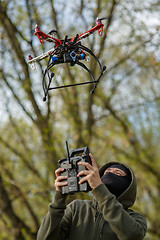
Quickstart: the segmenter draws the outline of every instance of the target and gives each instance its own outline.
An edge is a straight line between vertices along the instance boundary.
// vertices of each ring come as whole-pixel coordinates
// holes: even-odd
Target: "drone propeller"
[[[76,43],[79,36],[79,34],[77,34],[73,41],[74,45]]]
[[[63,43],[69,42],[68,41],[68,35],[66,35]]]
[[[57,30],[53,29],[49,32],[47,33],[50,35],[54,35],[52,34],[57,33]]]
[[[103,17],[105,18],[98,18],[96,19],[101,21],[102,20],[108,19],[108,17]]]

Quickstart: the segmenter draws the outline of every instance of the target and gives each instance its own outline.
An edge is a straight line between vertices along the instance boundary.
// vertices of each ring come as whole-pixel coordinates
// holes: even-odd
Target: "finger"
[[[56,187],[66,186],[68,184],[67,181],[62,181],[60,182],[55,182],[54,186],[55,184],[55,188]]]
[[[68,179],[67,178],[67,176],[59,176],[56,178],[56,182],[60,182],[60,181]]]
[[[92,154],[90,153],[89,155],[91,159],[92,165],[93,167],[97,167],[96,161],[95,160]]]
[[[92,165],[87,162],[78,162],[78,166],[79,165],[85,166],[88,170],[92,170],[93,169]]]
[[[81,184],[86,181],[88,181],[88,176],[83,177],[81,180],[80,178],[79,184]]]
[[[77,176],[78,177],[82,176],[83,175],[89,175],[91,173],[87,170],[83,170],[79,172]]]
[[[55,185],[56,190],[61,191],[61,187],[66,186],[68,184],[67,181],[63,181],[65,182],[55,182],[54,187]]]
[[[55,172],[56,177],[57,177],[61,174],[60,173],[64,171],[64,168],[58,168]]]

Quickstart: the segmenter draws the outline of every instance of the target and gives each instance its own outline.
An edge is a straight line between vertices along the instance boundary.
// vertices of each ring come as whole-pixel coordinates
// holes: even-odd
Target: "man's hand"
[[[64,171],[64,169],[63,168],[59,168],[55,171],[56,179],[54,185],[56,189],[56,190],[60,192],[61,191],[61,187],[64,186],[68,185],[67,184],[67,181],[62,181],[67,179],[67,176],[60,176],[60,173]]]
[[[79,172],[77,176],[80,177],[83,175],[85,175],[79,182],[79,184],[84,183],[82,182],[88,181],[89,184],[92,189],[92,190],[102,183],[100,178],[99,171],[98,167],[97,166],[96,162],[91,153],[89,155],[91,159],[92,163],[92,165],[88,164],[90,163],[84,162],[80,162],[77,164],[85,166],[87,169],[88,170],[83,170],[80,172]]]

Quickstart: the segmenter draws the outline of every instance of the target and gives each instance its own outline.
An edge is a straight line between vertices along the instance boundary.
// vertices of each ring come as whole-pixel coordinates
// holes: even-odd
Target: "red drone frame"
[[[46,34],[41,31],[37,24],[35,27],[35,33],[34,33],[38,38],[41,44],[45,40],[51,42],[55,44],[54,48],[51,49],[45,53],[43,53],[37,57],[33,58],[30,54],[28,58],[29,59],[28,64],[32,64],[33,63],[41,60],[49,56],[49,60],[47,66],[45,70],[42,84],[43,86],[44,93],[45,95],[43,100],[45,101],[49,90],[79,85],[86,84],[94,83],[94,86],[91,92],[92,93],[93,93],[99,81],[99,80],[106,68],[105,66],[102,67],[98,59],[93,53],[91,50],[81,44],[80,40],[87,37],[92,34],[96,31],[98,31],[99,36],[101,36],[103,32],[103,26],[104,26],[101,21],[102,20],[107,18],[96,19],[96,25],[91,28],[87,31],[81,34],[77,34],[76,37],[75,37],[68,39],[68,38],[67,34],[64,40],[62,40],[58,39],[51,36],[57,30],[53,30]],[[54,73],[49,74],[49,69],[55,65],[62,63],[66,63],[64,62],[70,63],[71,66],[74,66],[76,64],[80,65],[82,67],[90,73],[92,80],[92,81],[74,84],[72,85],[67,85],[54,87],[50,88],[51,81],[54,75]],[[86,57],[86,53],[88,53],[93,56],[98,63],[100,68],[101,73],[97,80],[96,81],[94,77],[90,70],[81,62],[80,61],[85,59]],[[46,73],[48,75],[49,81],[49,82],[46,88],[45,77]]]

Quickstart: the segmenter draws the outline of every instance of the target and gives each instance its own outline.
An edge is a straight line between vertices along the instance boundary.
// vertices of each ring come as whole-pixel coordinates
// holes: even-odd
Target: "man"
[[[56,170],[56,177],[55,184],[56,192],[54,200],[49,206],[49,210],[43,221],[38,233],[37,240],[100,240],[140,240],[144,239],[147,227],[146,225],[146,221],[142,215],[129,209],[135,202],[137,185],[134,173],[128,166],[119,162],[110,162],[105,165],[99,170],[93,157],[90,153],[92,165],[86,162],[80,162],[79,165],[83,165],[88,169],[81,171],[78,176],[86,175],[80,180],[79,184],[87,180],[92,189],[92,193],[94,197],[93,201],[89,200],[75,200],[66,206],[66,195],[62,195],[60,191],[61,186],[67,185],[67,177],[60,176],[60,172],[64,170],[60,168]]]

